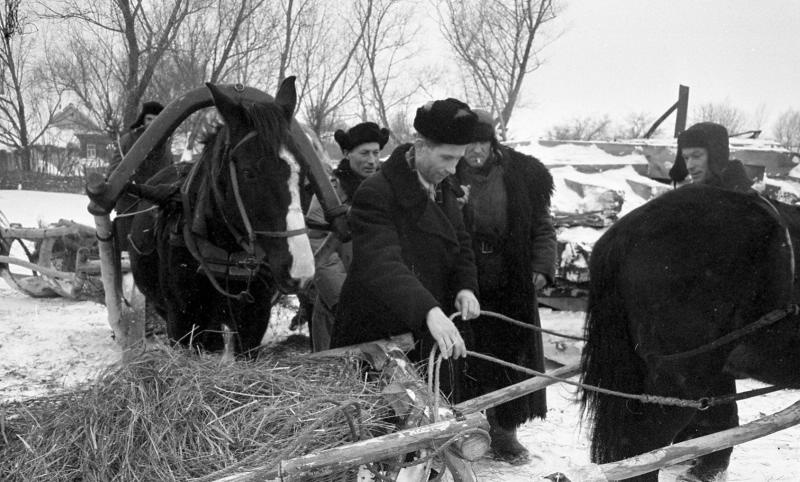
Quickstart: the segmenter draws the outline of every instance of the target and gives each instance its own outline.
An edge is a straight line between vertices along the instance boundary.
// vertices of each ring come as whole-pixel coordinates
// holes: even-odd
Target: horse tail
[[[621,286],[620,261],[625,259],[627,239],[615,225],[594,245],[589,264],[590,278],[585,330],[586,343],[583,349],[581,360],[582,383],[627,393],[642,393],[646,372],[644,362],[635,352]],[[616,430],[626,417],[630,417],[630,400],[583,388],[581,396],[581,406],[583,417],[588,423],[591,434],[591,458],[593,462],[602,463],[617,460],[625,456],[618,453]]]

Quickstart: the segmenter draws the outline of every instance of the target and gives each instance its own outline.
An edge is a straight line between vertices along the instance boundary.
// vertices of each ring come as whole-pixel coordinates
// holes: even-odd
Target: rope
[[[119,214],[116,215],[114,219],[119,218],[130,217],[134,216],[138,214],[145,213],[159,208],[159,206],[155,205],[154,205],[147,208],[141,210],[130,212],[126,212]]]
[[[645,403],[694,408],[698,410],[705,410],[713,406],[729,403],[783,389],[783,387],[772,386],[740,393],[716,397],[704,397],[698,400],[691,400],[645,394],[633,394],[606,389],[554,376],[512,363],[501,360],[494,357],[473,351],[467,350],[467,355],[487,361],[531,375],[541,377],[575,386],[582,389],[639,401]]]
[[[791,314],[795,315],[800,314],[800,306],[796,304],[792,304],[785,308],[773,310],[760,318],[758,320],[719,338],[710,343],[701,346],[687,351],[665,355],[650,355],[647,360],[659,362],[673,361],[694,356],[711,351],[721,346],[754,332],[759,329],[775,323],[781,320]]]
[[[481,310],[480,313],[481,315],[493,317],[519,327],[564,338],[580,341],[586,341],[586,338],[561,333],[546,329],[514,319],[496,312]],[[450,316],[450,320],[461,316],[460,312],[456,312]]]

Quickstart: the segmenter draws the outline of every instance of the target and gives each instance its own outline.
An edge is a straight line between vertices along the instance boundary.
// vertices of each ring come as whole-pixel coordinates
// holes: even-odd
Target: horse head
[[[214,193],[214,203],[222,222],[231,238],[257,260],[265,260],[280,290],[291,292],[304,285],[314,275],[314,260],[306,230],[300,197],[300,170],[299,155],[290,133],[290,124],[296,104],[294,77],[289,77],[281,85],[273,102],[257,103],[243,103],[233,98],[211,83],[207,84],[215,105],[224,123],[217,134],[209,167],[211,174],[209,182]]]

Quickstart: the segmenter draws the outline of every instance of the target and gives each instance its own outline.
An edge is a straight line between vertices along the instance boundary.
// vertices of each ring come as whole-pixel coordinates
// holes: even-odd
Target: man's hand
[[[538,291],[545,287],[547,283],[547,279],[545,275],[541,273],[533,272],[533,282],[535,290]]]
[[[460,311],[461,316],[463,320],[468,320],[476,318],[480,315],[480,304],[472,290],[464,289],[458,292],[455,299],[455,308]]]
[[[436,342],[444,358],[447,359],[451,356],[455,359],[466,356],[466,350],[465,343],[454,323],[450,320],[440,308],[436,307],[431,309],[427,314],[426,319],[427,326],[433,338]]]

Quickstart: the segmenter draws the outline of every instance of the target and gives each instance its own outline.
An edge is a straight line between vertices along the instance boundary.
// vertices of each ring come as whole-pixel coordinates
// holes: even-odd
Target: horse
[[[146,298],[166,320],[168,336],[172,344],[192,345],[207,351],[220,351],[225,345],[220,330],[229,327],[234,335],[234,354],[252,356],[260,344],[269,322],[271,308],[280,292],[292,293],[313,277],[314,263],[300,203],[300,154],[290,134],[290,124],[296,102],[295,80],[291,77],[282,83],[273,102],[243,103],[213,84],[207,85],[223,123],[205,139],[202,155],[194,164],[183,163],[165,168],[146,183],[152,190],[170,193],[156,210],[148,210],[144,203],[132,222],[130,260],[134,281]]]
[[[739,330],[794,301],[794,249],[781,212],[759,196],[694,185],[670,191],[627,214],[613,225],[595,244],[589,261],[589,295],[585,328],[586,342],[581,361],[582,383],[616,391],[693,400],[735,394],[735,378],[751,378],[788,388],[800,388],[800,317],[792,313],[748,335],[736,336]],[[677,442],[738,426],[737,403],[723,403],[704,410],[692,407],[654,404],[593,391],[588,386],[581,391],[582,413],[590,428],[592,461],[600,464],[621,460]],[[727,469],[732,447],[699,457],[685,475],[687,480],[712,480]],[[639,476],[635,480],[657,482],[658,471]],[[729,333],[734,340],[728,343],[711,344]]]

